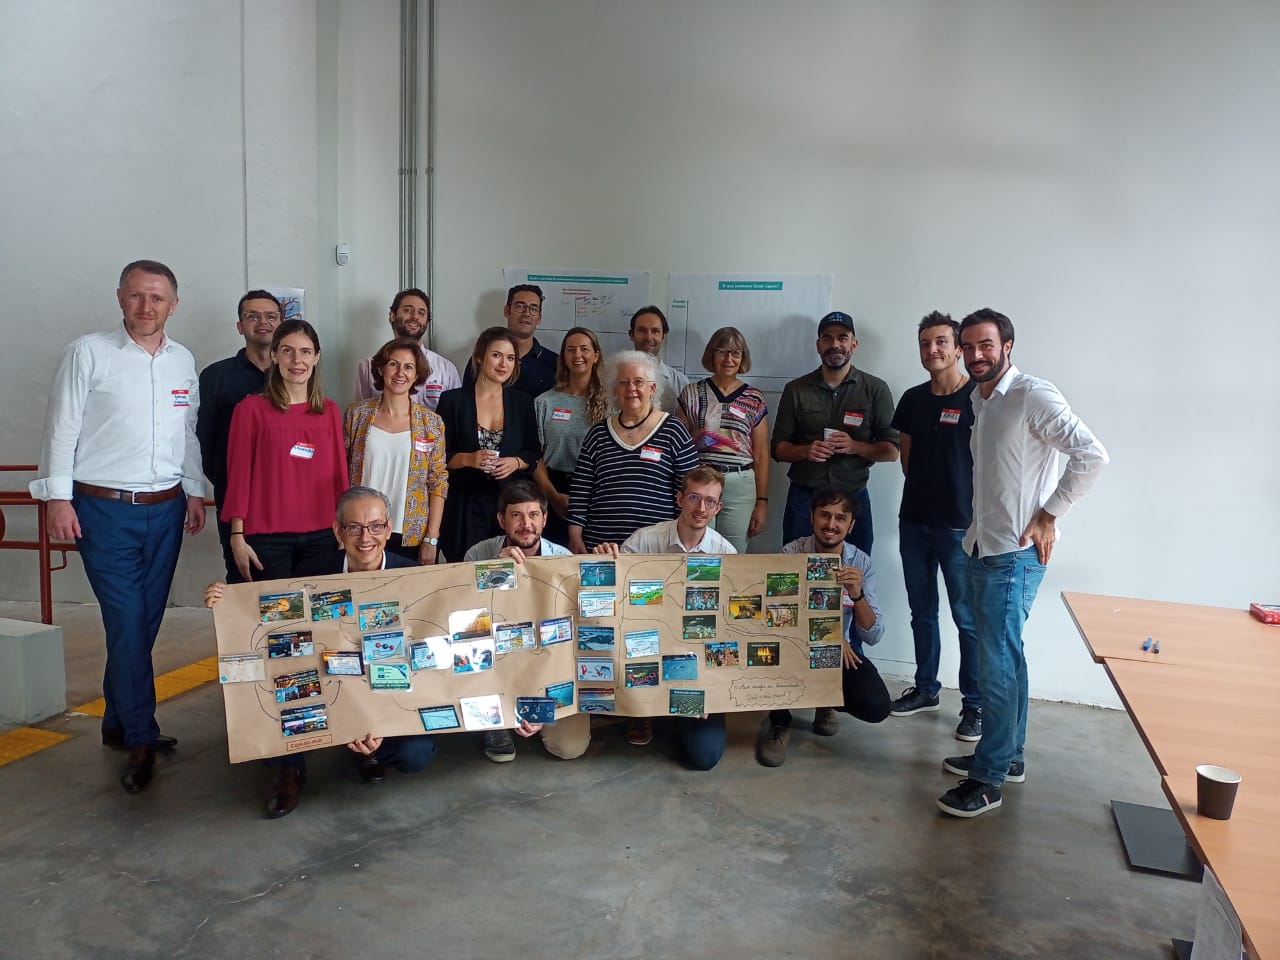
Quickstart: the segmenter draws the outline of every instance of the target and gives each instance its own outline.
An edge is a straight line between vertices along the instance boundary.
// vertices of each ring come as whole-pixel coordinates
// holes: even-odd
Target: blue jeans
[[[790,484],[782,521],[782,540],[784,545],[798,538],[813,534],[812,509],[813,488]],[[846,540],[870,556],[874,537],[874,532],[869,492],[864,488],[857,491],[850,491],[859,506],[858,517]]]
[[[102,730],[122,730],[127,747],[155,745],[160,730],[155,719],[156,701],[152,650],[163,618],[181,546],[186,509],[185,495],[158,504],[136,505],[117,500],[77,495],[72,500],[83,533],[77,541],[86,575],[101,610],[107,651],[103,690],[106,705],[102,722]]]
[[[724,714],[711,714],[705,720],[688,717],[677,718],[678,733],[687,762],[694,770],[707,771],[715,767],[723,757],[726,744],[726,722]]]
[[[420,771],[430,764],[435,757],[437,749],[436,738],[430,735],[410,735],[385,738],[377,752],[379,762],[404,774],[412,774]],[[306,770],[306,752],[267,758],[263,763],[270,768],[290,767]],[[352,752],[352,756],[364,760],[362,756]]]
[[[940,651],[938,574],[941,569],[953,620],[958,630],[960,659],[959,682],[963,705],[969,708],[980,708],[982,704],[978,681],[978,655],[973,613],[970,606],[970,579],[962,543],[965,531],[900,519],[900,552],[906,591],[910,609],[916,661],[915,688],[928,698],[937,696],[941,686],[938,680]]]
[[[1046,569],[1038,560],[1037,548],[1033,545],[1019,551],[985,557],[973,556],[968,558],[971,587],[971,600],[977,629],[980,685],[983,701],[983,735],[976,748],[970,777],[996,786],[1002,783],[1012,762],[1022,760],[1026,733],[1028,694],[1027,668],[1023,640],[1023,629]]]

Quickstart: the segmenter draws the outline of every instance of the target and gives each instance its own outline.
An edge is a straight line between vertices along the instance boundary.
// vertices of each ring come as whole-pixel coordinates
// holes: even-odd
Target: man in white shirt
[[[497,520],[504,533],[476,544],[463,556],[465,563],[507,558],[523,564],[525,558],[571,556],[569,549],[541,537],[547,519],[547,502],[533,482],[519,479],[504,488],[499,496]],[[562,759],[576,759],[586,751],[590,740],[590,715],[581,713],[548,726],[524,722],[515,731],[526,737],[541,732],[544,745],[549,752]],[[484,753],[490,760],[500,763],[515,760],[516,748],[510,731],[504,729],[484,732]]]
[[[451,361],[422,344],[431,319],[429,298],[422,290],[410,288],[396,294],[389,311],[388,321],[395,337],[407,337],[418,341],[428,361],[429,372],[426,381],[411,393],[412,400],[435,410],[442,392],[461,386],[458,370]],[[357,371],[357,399],[368,399],[380,394],[373,381],[371,356],[360,361]]]
[[[660,409],[669,413],[676,412],[676,402],[681,392],[691,382],[683,372],[671,368],[660,356],[664,342],[669,332],[669,324],[662,310],[654,304],[639,309],[630,320],[629,336],[635,348],[654,357],[658,369],[655,402]]]
[[[619,547],[616,543],[600,543],[591,552],[616,556],[619,552],[631,554],[695,553],[706,554],[733,554],[737,552],[733,544],[708,526],[720,509],[724,475],[708,465],[700,465],[685,475],[681,490],[675,497],[681,513],[676,519],[657,523],[637,530]],[[726,734],[724,714],[713,714],[702,718],[678,717],[679,732],[686,759],[695,770],[711,770],[724,754]],[[632,745],[643,746],[652,741],[652,722],[650,718],[636,718],[628,725],[627,738]]]
[[[975,418],[971,439],[973,458],[973,517],[962,544],[968,559],[972,605],[978,641],[979,685],[983,703],[983,735],[973,755],[945,758],[944,769],[965,779],[936,802],[941,811],[957,817],[975,817],[1001,806],[1001,783],[1023,781],[1028,689],[1023,630],[1057,538],[1056,522],[1090,489],[1109,458],[1105,450],[1052,383],[1022,373],[1010,362],[1015,330],[1009,318],[989,308],[970,314],[960,324],[960,342],[968,372],[978,386],[971,398]],[[1058,453],[1068,456],[1065,472],[1059,470]]]
[[[191,352],[165,335],[165,324],[178,306],[177,282],[170,268],[156,261],[141,260],[125,266],[116,292],[123,325],[111,331],[82,336],[65,349],[52,383],[38,478],[30,483],[31,496],[48,501],[47,528],[52,540],[76,540],[88,580],[101,608],[107,648],[101,733],[104,745],[130,750],[122,785],[130,794],[142,791],[152,780],[156,748],[172,749],[177,741],[160,735],[157,723],[152,650],[162,621],[184,532],[195,534],[203,528],[205,486],[195,428],[199,405],[198,375]]]

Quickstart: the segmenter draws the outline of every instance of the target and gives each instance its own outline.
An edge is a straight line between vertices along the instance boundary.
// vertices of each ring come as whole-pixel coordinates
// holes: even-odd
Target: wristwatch
[[[852,603],[856,603],[865,599],[865,591],[855,597],[851,596],[850,599]]]
[[[432,546],[438,546],[439,541],[439,537],[423,537],[422,540],[425,544]]]

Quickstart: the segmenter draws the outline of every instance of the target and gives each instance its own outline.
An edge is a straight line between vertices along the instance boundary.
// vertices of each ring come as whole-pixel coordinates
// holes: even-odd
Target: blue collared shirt
[[[865,630],[856,624],[853,614],[853,606],[846,592],[842,590],[842,623],[844,631],[855,651],[861,656],[863,644],[874,645],[880,641],[885,630],[878,602],[878,593],[876,576],[869,556],[851,543],[844,542],[842,546],[841,565],[857,567],[863,574],[863,592],[875,615],[875,620],[871,628]],[[812,535],[794,540],[783,546],[782,552],[789,554],[819,554],[823,551],[815,549],[814,537]]]

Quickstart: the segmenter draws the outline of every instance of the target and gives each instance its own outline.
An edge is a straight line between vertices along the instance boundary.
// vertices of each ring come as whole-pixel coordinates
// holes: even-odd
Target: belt
[[[721,465],[712,463],[711,466],[723,473],[738,473],[753,470],[754,464],[738,465]]]
[[[181,482],[168,489],[153,492],[139,491],[131,491],[95,485],[76,481],[73,486],[74,493],[82,495],[122,501],[132,504],[144,505],[162,503],[176,498],[182,494],[183,490]]]

